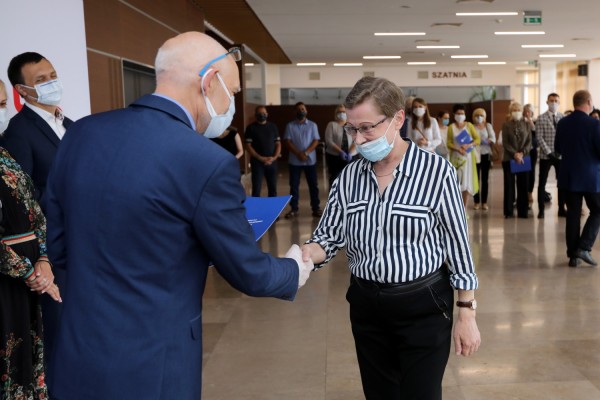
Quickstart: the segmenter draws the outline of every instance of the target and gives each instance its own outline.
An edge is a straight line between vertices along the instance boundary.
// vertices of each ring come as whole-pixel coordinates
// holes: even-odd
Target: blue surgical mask
[[[443,126],[448,126],[450,121],[449,118],[445,118],[441,120],[443,121],[442,122]]]
[[[394,138],[392,143],[390,144],[387,139],[387,133],[390,127],[394,120],[392,119],[385,132],[383,136],[375,140],[368,142],[364,144],[356,144],[357,151],[366,159],[372,162],[376,162],[381,160],[385,158],[391,151],[393,149],[396,137],[396,135],[394,132]]]
[[[235,111],[235,104],[234,97],[229,92],[219,73],[215,74],[230,100],[229,107],[225,114],[217,115],[217,114],[209,99],[205,94],[203,94],[209,114],[211,117],[209,124],[203,134],[208,139],[219,137],[231,124]],[[203,93],[204,93],[204,89],[202,89]],[[202,79],[204,79],[205,74]]]
[[[59,105],[61,100],[63,89],[62,85],[58,78],[56,79],[37,84],[33,87],[25,85],[20,85],[22,86],[36,91],[37,97],[29,96],[37,101],[38,103],[46,105],[55,106]]]

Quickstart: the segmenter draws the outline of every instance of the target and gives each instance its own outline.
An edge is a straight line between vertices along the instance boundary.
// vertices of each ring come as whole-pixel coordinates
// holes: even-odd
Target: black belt
[[[449,276],[446,264],[441,266],[443,267],[428,275],[408,282],[396,283],[381,283],[360,278],[352,275],[352,278],[362,290],[377,291],[392,294],[404,294],[414,292],[429,286]]]

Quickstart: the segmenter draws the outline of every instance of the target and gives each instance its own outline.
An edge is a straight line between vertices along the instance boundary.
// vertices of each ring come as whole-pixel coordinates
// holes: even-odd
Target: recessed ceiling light
[[[519,15],[519,13],[517,12],[462,12],[458,12],[457,11],[456,16],[510,16]]]
[[[402,57],[398,55],[396,56],[363,56],[363,59],[399,59]]]
[[[419,36],[426,35],[426,33],[424,32],[377,32],[373,34],[376,36]]]
[[[540,54],[539,57],[542,58],[567,58],[576,57],[576,54]]]
[[[335,63],[332,65],[341,67],[352,66],[361,66],[364,64],[360,63]]]
[[[488,55],[452,55],[451,58],[458,59],[475,59],[480,58],[478,59],[484,58],[488,58]]]
[[[565,46],[561,44],[547,44],[545,45],[521,45],[522,48],[562,48]]]
[[[407,65],[436,65],[436,62],[407,62]]]
[[[243,65],[248,66],[250,67],[256,65],[253,63],[246,63]]]
[[[495,35],[543,35],[546,33],[543,31],[497,31],[499,32],[494,32]]]
[[[419,49],[458,49],[461,47],[457,45],[419,45],[415,47]]]
[[[327,64],[325,63],[297,63],[296,66],[324,66]]]
[[[505,65],[506,63],[507,62],[501,61],[485,62],[481,62],[481,61],[477,63],[480,65]]]

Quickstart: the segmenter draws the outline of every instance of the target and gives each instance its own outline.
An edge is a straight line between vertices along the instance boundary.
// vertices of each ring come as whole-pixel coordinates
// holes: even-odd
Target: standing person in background
[[[455,122],[448,127],[447,136],[447,145],[450,151],[450,161],[456,169],[465,209],[466,209],[469,196],[478,193],[479,189],[478,179],[476,165],[476,157],[473,151],[474,147],[480,144],[480,138],[478,132],[471,123],[466,121],[465,105],[456,103],[453,107],[454,118]],[[456,138],[464,129],[470,137],[470,143],[460,144],[456,142]]]
[[[355,145],[350,135],[345,132],[343,128],[346,122],[346,110],[344,105],[338,105],[335,110],[334,115],[335,120],[328,123],[325,133],[326,155],[326,159],[329,177],[329,187],[331,187],[334,181],[345,166],[351,161],[356,150]]]
[[[561,158],[560,153],[556,152],[554,147],[557,124],[563,116],[558,110],[560,102],[559,94],[554,93],[550,93],[547,97],[548,110],[539,116],[535,124],[536,136],[538,143],[539,171],[538,189],[537,193],[538,209],[538,218],[543,219],[545,212],[545,198],[547,178],[551,167],[554,167],[557,178],[560,172]],[[565,202],[565,194],[558,189],[558,217],[566,217]]]
[[[16,56],[9,63],[7,74],[13,87],[25,101],[24,106],[10,121],[1,143],[22,168],[33,180],[35,197],[44,212],[46,203],[44,199],[47,177],[59,146],[66,131],[73,122],[63,114],[59,106],[62,98],[63,88],[57,72],[49,60],[37,53],[27,52]],[[62,306],[44,295],[41,300],[42,304],[45,348],[45,358],[49,359],[52,355]],[[55,271],[57,285],[63,288],[66,277],[63,271]]]
[[[312,266],[302,262],[300,248],[294,244],[283,259],[261,252],[246,216],[245,193],[240,182],[238,161],[209,139],[218,136],[231,124],[235,111],[235,94],[241,90],[237,62],[242,60],[240,48],[225,49],[210,36],[197,32],[186,32],[166,41],[156,55],[156,91],[142,97],[126,108],[92,115],[73,124],[60,147],[48,179],[48,254],[56,267],[69,270],[56,350],[51,358],[48,386],[57,400],[143,399],[147,400],[200,399],[202,390],[202,318],[203,296],[210,264],[233,287],[248,295],[292,300],[305,281]]]
[[[468,356],[477,351],[481,341],[476,322],[474,292],[478,283],[469,246],[466,220],[454,169],[440,157],[418,148],[412,141],[398,137],[400,128],[404,122],[403,95],[399,86],[384,78],[364,77],[355,84],[345,100],[348,117],[346,131],[352,134],[363,158],[352,163],[343,170],[331,189],[325,212],[311,238],[302,248],[303,260],[312,261],[320,267],[329,261],[344,247],[352,277],[346,296],[350,306],[350,318],[365,398],[369,400],[416,399],[439,400],[442,396],[442,380],[451,348],[454,299],[454,288],[458,293],[458,311],[454,325],[455,354]]]
[[[538,150],[537,152],[538,145],[536,133],[535,128],[535,121],[533,107],[531,104],[526,104],[523,109],[523,118],[526,123],[530,126],[532,135],[532,148],[530,152],[531,164],[531,171],[529,172],[528,185],[528,210],[531,211],[533,202],[533,191],[535,183],[535,176],[536,166],[538,158]]]
[[[477,163],[477,176],[479,177],[480,187],[479,192],[474,195],[474,209],[478,211],[481,202],[481,209],[485,211],[489,209],[487,202],[489,189],[489,172],[492,166],[491,152],[492,154],[491,146],[496,145],[496,136],[491,124],[486,122],[486,111],[482,108],[476,108],[472,114],[474,126],[480,137],[480,145],[476,146],[476,157],[479,159]]]
[[[289,175],[290,193],[292,197],[290,204],[292,210],[286,214],[284,218],[289,219],[297,217],[299,213],[299,191],[300,177],[303,170],[304,172],[309,190],[311,207],[313,216],[320,218],[322,214],[320,206],[317,172],[316,165],[317,161],[316,150],[320,139],[316,123],[307,119],[307,110],[304,103],[298,102],[295,106],[296,116],[295,120],[287,124],[284,137],[286,141],[289,151]]]
[[[436,120],[430,116],[426,101],[421,98],[415,98],[412,103],[412,109],[410,109],[412,116],[411,122],[408,128],[408,132],[407,137],[415,142],[419,148],[435,153],[437,146],[441,144],[442,142],[438,125]]]
[[[277,163],[281,150],[281,142],[278,130],[276,125],[268,120],[268,113],[265,106],[257,106],[255,110],[255,115],[256,121],[247,127],[245,133],[246,148],[251,157],[252,189],[252,197],[260,197],[262,185],[263,177],[267,180],[268,197],[273,197],[277,196]]]
[[[407,112],[405,117],[405,121],[403,125],[400,130],[400,136],[403,138],[408,138],[408,131],[411,124],[411,114],[413,113]],[[413,101],[415,98],[415,96],[408,96],[405,101],[405,110],[412,110],[412,105]]]
[[[519,218],[528,218],[528,200],[527,195],[529,171],[513,173],[511,169],[510,162],[512,160],[519,164],[524,164],[524,158],[528,156],[531,149],[531,142],[532,138],[530,125],[524,121],[521,103],[513,102],[509,107],[509,119],[503,124],[501,132],[504,150],[502,163],[504,176],[504,214],[505,218],[512,218],[513,216],[515,197],[515,179],[516,181],[516,191],[517,213]]]
[[[244,155],[244,151],[241,140],[238,130],[233,126],[229,126],[221,135],[216,138],[212,138],[211,140],[219,145],[235,156],[236,159],[240,159]]]
[[[600,120],[600,110],[596,109],[594,109],[590,114],[590,116],[598,120]]]
[[[450,121],[449,111],[441,110],[443,111],[438,112],[437,116],[438,128],[440,131],[440,135],[443,145],[448,149],[447,142],[447,132]],[[448,158],[449,154],[446,150],[446,155],[443,157]]]
[[[573,95],[573,104],[575,111],[560,121],[557,126],[555,149],[562,155],[561,166],[558,178],[558,189],[565,191],[567,210],[567,216],[565,232],[567,251],[570,267],[577,267],[581,260],[596,267],[597,263],[590,254],[600,229],[600,121],[587,115],[594,109],[591,94],[585,90],[580,90]],[[581,232],[580,230],[582,202],[584,198],[590,213]]]
[[[35,198],[33,182],[9,154],[6,150],[0,147],[0,245],[0,398],[4,400],[33,399],[47,399],[48,395],[45,381],[44,346],[40,300],[42,293],[52,301],[61,301],[59,290],[54,281],[54,275],[46,253],[46,223],[45,218]],[[0,80],[0,135],[4,132],[9,121],[7,110],[7,94],[4,82]]]

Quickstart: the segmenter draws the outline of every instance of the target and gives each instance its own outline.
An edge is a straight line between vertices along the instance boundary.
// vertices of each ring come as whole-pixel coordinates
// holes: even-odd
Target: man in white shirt
[[[11,84],[25,101],[25,104],[17,115],[12,118],[5,133],[2,144],[33,180],[35,188],[35,195],[43,210],[46,210],[42,198],[45,190],[47,176],[59,144],[66,130],[72,121],[64,117],[59,106],[62,94],[62,85],[54,68],[48,60],[38,53],[26,52],[13,58],[9,65],[8,74]]]

